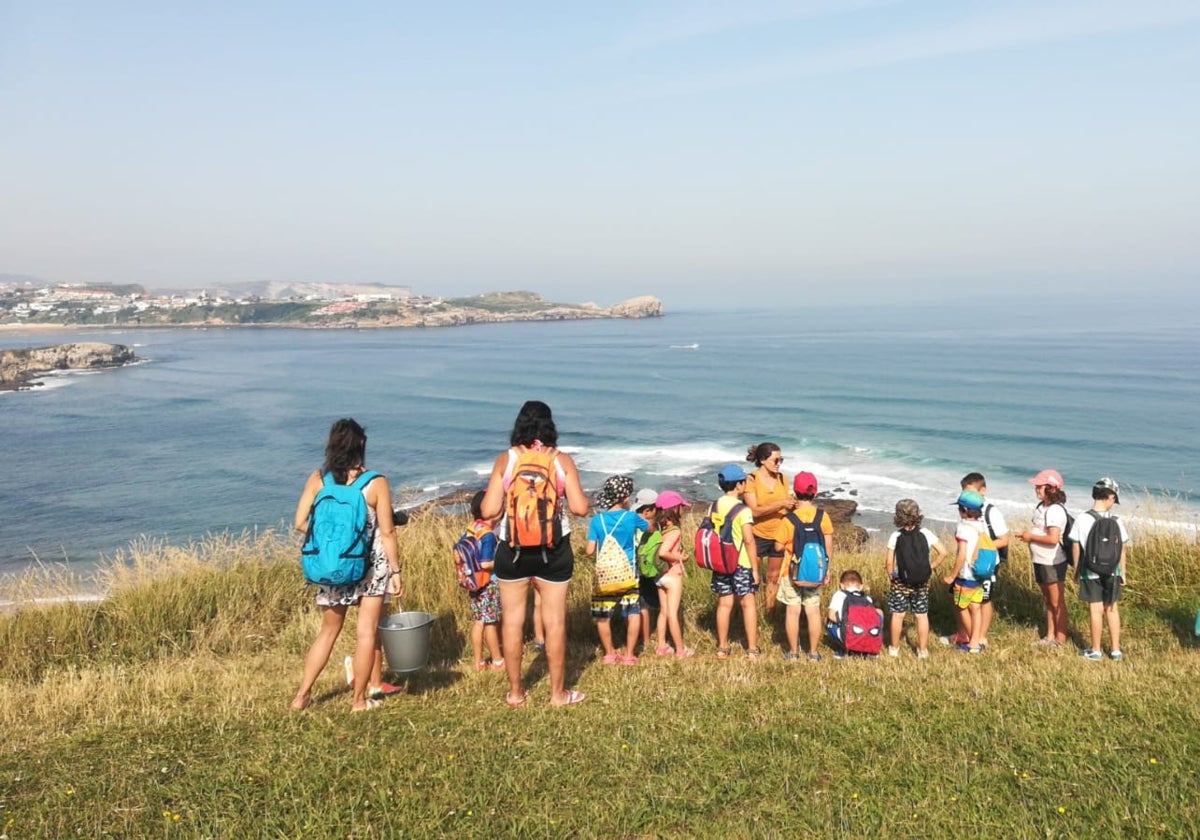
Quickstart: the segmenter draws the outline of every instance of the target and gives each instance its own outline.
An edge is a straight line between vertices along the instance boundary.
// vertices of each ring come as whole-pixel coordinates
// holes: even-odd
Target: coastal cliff
[[[124,345],[93,342],[54,345],[46,347],[0,350],[0,390],[13,390],[29,387],[37,374],[67,370],[87,370],[119,367],[136,360],[132,349]]]

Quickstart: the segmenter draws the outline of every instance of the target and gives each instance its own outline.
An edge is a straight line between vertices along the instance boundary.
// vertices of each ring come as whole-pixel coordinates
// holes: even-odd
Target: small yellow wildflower
[[[1059,806],[1057,810],[1059,814],[1065,814],[1066,810],[1064,806]]]
[[[1156,765],[1158,762],[1156,758],[1152,757],[1148,760],[1151,765]]]

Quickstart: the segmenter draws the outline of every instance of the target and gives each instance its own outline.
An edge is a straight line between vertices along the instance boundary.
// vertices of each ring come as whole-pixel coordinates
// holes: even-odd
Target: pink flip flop
[[[586,698],[586,694],[582,692],[573,689],[566,692],[567,698],[563,703],[551,704],[555,706],[565,706],[578,704],[583,702]]]

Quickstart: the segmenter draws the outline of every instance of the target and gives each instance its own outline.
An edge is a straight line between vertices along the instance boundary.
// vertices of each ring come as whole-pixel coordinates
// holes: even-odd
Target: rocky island
[[[74,370],[92,370],[119,367],[137,360],[132,349],[124,345],[93,342],[83,342],[32,348],[0,350],[0,390],[20,390],[36,384],[36,375],[55,371]]]

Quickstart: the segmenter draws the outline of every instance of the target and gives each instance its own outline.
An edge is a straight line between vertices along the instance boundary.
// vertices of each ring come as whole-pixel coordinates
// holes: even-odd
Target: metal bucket
[[[401,612],[386,617],[378,624],[378,630],[389,671],[403,673],[418,670],[426,666],[429,657],[431,629],[436,617],[424,612]]]

